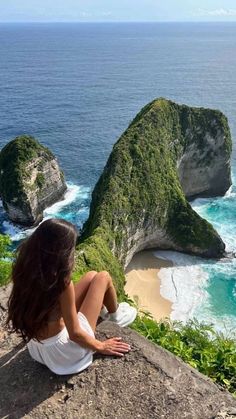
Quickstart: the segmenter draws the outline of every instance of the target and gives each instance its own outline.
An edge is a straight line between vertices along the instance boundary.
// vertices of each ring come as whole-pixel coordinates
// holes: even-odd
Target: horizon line
[[[234,20],[181,20],[165,20],[159,21],[155,20],[155,21],[148,20],[144,21],[138,20],[130,20],[116,21],[118,20],[110,21],[86,21],[82,20],[74,21],[69,20],[67,21],[59,21],[61,20],[55,21],[51,20],[45,21],[0,21],[0,24],[49,24],[47,23],[56,24],[69,24],[67,23],[74,24],[91,24],[118,23],[116,24],[123,23],[155,23],[159,24],[166,23],[236,23],[236,19]]]

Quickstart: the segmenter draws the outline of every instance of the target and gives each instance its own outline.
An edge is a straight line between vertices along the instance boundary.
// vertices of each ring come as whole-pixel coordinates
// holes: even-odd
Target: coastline
[[[172,302],[162,296],[160,293],[161,280],[157,275],[161,268],[174,266],[171,261],[158,258],[159,257],[154,256],[154,250],[145,250],[135,254],[125,271],[126,282],[125,287],[125,291],[129,297],[133,299],[137,302],[139,309],[147,311],[152,315],[154,319],[158,321],[162,319],[170,316],[172,309]]]

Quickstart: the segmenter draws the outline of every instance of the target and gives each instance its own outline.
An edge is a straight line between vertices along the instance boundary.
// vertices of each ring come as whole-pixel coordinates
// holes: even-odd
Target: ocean
[[[179,103],[221,109],[228,118],[234,142],[232,160],[233,186],[224,197],[195,200],[192,204],[196,211],[211,222],[221,235],[230,251],[236,251],[236,153],[235,149],[236,127],[236,23],[138,23],[74,24],[0,24],[0,148],[18,135],[27,134],[33,135],[43,144],[49,147],[56,156],[67,180],[68,191],[64,200],[45,210],[45,217],[62,217],[81,227],[88,216],[91,192],[101,173],[114,144],[139,110],[147,103],[157,97],[166,97]],[[213,323],[217,329],[232,333],[236,325],[236,259],[220,261],[210,261],[174,252],[157,251],[155,255],[173,260],[176,267],[160,270],[162,295],[173,301],[173,311],[170,318],[185,321],[192,318]],[[32,231],[15,226],[7,218],[1,206],[0,211],[0,231],[10,234],[15,244]]]

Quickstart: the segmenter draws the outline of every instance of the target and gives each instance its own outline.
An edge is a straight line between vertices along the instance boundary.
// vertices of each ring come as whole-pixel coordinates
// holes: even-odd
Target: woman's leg
[[[94,331],[96,327],[98,318],[102,307],[104,302],[104,304],[109,312],[112,313],[116,311],[118,306],[117,303],[117,298],[115,289],[113,285],[112,279],[110,275],[107,271],[103,271],[96,274],[92,280],[89,287],[82,304],[80,308],[80,312],[84,314],[88,321]]]
[[[85,297],[91,282],[97,273],[96,271],[90,271],[88,272],[82,276],[78,283],[74,284],[75,296],[76,305],[77,313],[80,309],[80,307]]]

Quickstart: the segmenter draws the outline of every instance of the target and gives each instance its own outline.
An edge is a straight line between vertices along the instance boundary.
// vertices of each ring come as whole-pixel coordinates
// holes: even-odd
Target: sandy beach
[[[133,258],[127,267],[125,272],[126,280],[125,290],[128,295],[137,302],[140,309],[145,310],[151,313],[153,317],[157,320],[170,316],[172,303],[168,300],[162,297],[160,293],[160,288],[161,282],[158,276],[159,268],[173,266],[172,262],[160,259],[155,257],[152,250],[146,250],[135,254]]]

